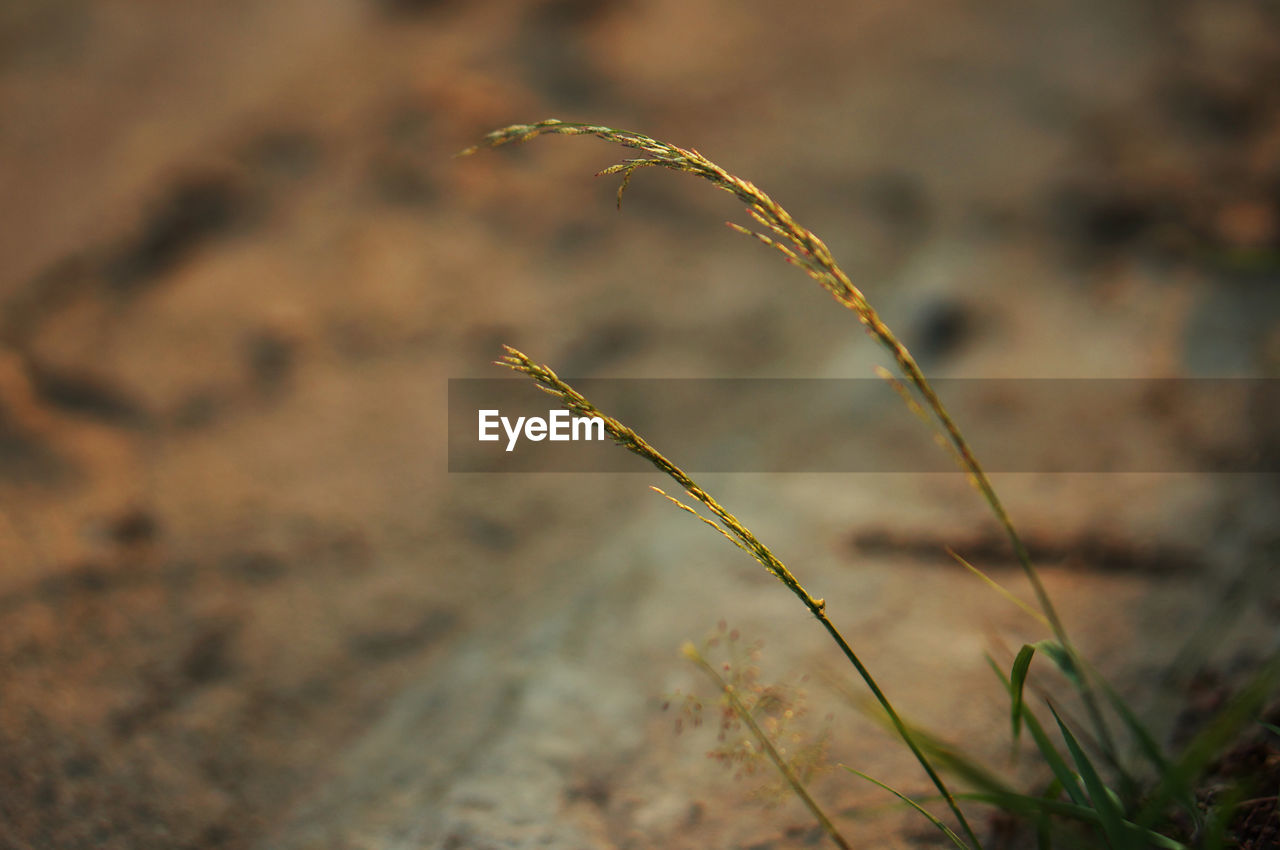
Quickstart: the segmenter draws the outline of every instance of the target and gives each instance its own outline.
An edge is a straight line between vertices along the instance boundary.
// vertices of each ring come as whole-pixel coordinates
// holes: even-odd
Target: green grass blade
[[[1053,773],[1056,780],[1076,804],[1083,805],[1087,804],[1087,799],[1077,780],[1033,713],[1024,702],[1021,707],[1022,719],[1035,742],[1038,749]],[[988,655],[987,660],[992,669],[1012,696],[1012,683],[995,660]]]
[[[1051,629],[1051,625],[1045,616],[964,558],[949,547],[946,548],[947,553],[967,570],[981,580],[997,593],[1034,619],[1047,629]]]
[[[1088,792],[1093,809],[1097,812],[1102,829],[1111,848],[1125,848],[1134,847],[1131,837],[1123,826],[1124,816],[1110,790],[1105,786],[1091,761],[1074,736],[1063,722],[1051,704],[1049,709],[1053,714],[1060,731]]]
[[[1164,774],[1137,819],[1140,824],[1149,825],[1155,822],[1171,801],[1189,794],[1196,778],[1200,776],[1209,763],[1225,749],[1257,715],[1280,683],[1280,654],[1276,654],[1262,667],[1205,729],[1195,736],[1182,755]]]
[[[1048,811],[1039,814],[1037,818],[1037,845],[1040,850],[1051,850],[1052,844],[1051,822]],[[1055,800],[1062,792],[1061,783],[1054,779],[1040,796],[1039,799],[1046,800]]]
[[[1036,648],[1033,644],[1024,644],[1020,650],[1013,664],[1010,679],[1012,739],[1013,747],[1016,749],[1020,736],[1024,686]]]
[[[1139,719],[1117,691],[1104,679],[1095,672],[1093,677],[1100,685],[1116,713],[1122,720],[1138,744],[1139,749],[1157,772],[1162,775],[1168,771],[1170,764],[1168,759],[1146,726]]]
[[[987,804],[1025,817],[1056,816],[1095,826],[1102,826],[1101,814],[1091,806],[1015,793],[968,792],[957,795],[960,799]],[[1177,840],[1145,828],[1126,820],[1122,820],[1118,823],[1128,844],[1123,846],[1142,846],[1141,842],[1168,850],[1189,850],[1188,846]]]
[[[1053,640],[1043,640],[1035,644],[1036,648],[1050,658],[1059,670],[1083,696],[1086,681],[1098,684],[1107,695],[1114,708],[1137,739],[1140,747],[1149,757],[1154,757],[1157,761],[1161,758],[1159,748],[1150,734],[1114,690],[1099,673],[1080,656]],[[1118,777],[1125,798],[1129,800],[1137,799],[1139,784],[1119,758],[1114,746],[1106,740],[1095,739],[1091,742]],[[1157,772],[1164,772],[1157,764]]]
[[[904,718],[900,718],[914,742],[941,770],[958,778],[971,787],[996,792],[1003,792],[1011,790],[1010,786],[993,771],[978,761],[932,733]],[[853,695],[838,682],[830,682],[832,686],[844,696],[856,710],[890,733],[897,733],[896,726],[876,702]]]
[[[1059,670],[1073,685],[1078,691],[1084,686],[1081,672],[1072,653],[1067,650],[1061,643],[1053,640],[1042,640],[1035,644],[1036,648],[1049,658]]]
[[[1024,721],[1038,748],[1056,778],[1071,799],[1079,805],[1087,805],[1087,798],[1077,779],[1035,716],[1024,704]]]
[[[907,804],[930,821],[933,825],[947,836],[955,846],[964,850],[969,850],[968,846],[957,834],[938,818],[919,804],[914,800],[886,784],[864,773],[846,765],[841,765],[846,770],[891,793]]]
[[[1169,760],[1145,724],[1140,720],[1122,697],[1098,671],[1090,667],[1089,674],[1100,686],[1115,712],[1119,716],[1137,744],[1138,750],[1146,759],[1159,777],[1167,776],[1171,768]],[[1198,828],[1202,825],[1203,817],[1191,789],[1185,788],[1174,795],[1181,807]],[[1125,784],[1127,799],[1132,804],[1139,796],[1137,781],[1127,772],[1122,772],[1122,780]]]
[[[999,664],[989,652],[983,654],[989,666],[1003,685],[1007,691],[1010,690],[1011,683],[1008,677],[1001,668]]]

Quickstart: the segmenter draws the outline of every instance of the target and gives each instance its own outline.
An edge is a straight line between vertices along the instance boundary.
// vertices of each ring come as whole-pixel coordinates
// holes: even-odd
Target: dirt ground
[[[990,3],[611,0],[363,0],[149,3],[132,0],[8,0],[0,13],[0,846],[18,848],[785,848],[823,843],[796,800],[765,806],[711,758],[715,735],[675,734],[665,695],[701,686],[677,648],[725,621],[763,644],[766,674],[791,681],[808,672],[812,719],[833,714],[830,757],[922,795],[928,784],[908,756],[837,694],[847,677],[817,624],[748,558],[649,491],[657,475],[449,474],[446,448],[447,378],[490,377],[505,342],[573,377],[867,377],[881,357],[853,319],[805,277],[719,223],[750,223],[730,198],[681,174],[639,173],[619,214],[611,179],[590,176],[622,155],[596,139],[554,139],[462,160],[450,156],[495,127],[549,117],[612,124],[692,147],[764,188],[820,236],[933,375],[970,377],[1280,377],[1280,87],[1280,14],[1264,0],[1040,0]],[[997,475],[1011,513],[1043,560],[1046,581],[1083,649],[1171,737],[1200,704],[1165,670],[1207,668],[1228,684],[1276,645],[1280,601],[1273,569],[1280,544],[1275,474],[1065,474]],[[819,594],[903,710],[1006,768],[1006,709],[982,658],[1044,635],[945,556],[949,544],[1022,594],[1026,591],[981,504],[959,475],[736,475],[704,481]],[[1275,410],[1174,410],[1118,425],[1129,449],[1201,456],[1276,448]],[[854,419],[834,405],[797,430],[750,408],[691,412],[708,443],[764,459],[834,451]],[[814,788],[859,847],[936,846],[927,824],[890,808],[879,790],[833,769]],[[977,433],[999,406],[960,423]],[[1108,411],[1080,410],[1080,418],[1108,426]]]

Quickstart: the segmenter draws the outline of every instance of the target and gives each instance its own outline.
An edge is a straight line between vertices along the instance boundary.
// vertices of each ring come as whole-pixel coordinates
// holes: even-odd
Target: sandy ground
[[[128,0],[14,0],[0,10],[0,846],[20,848],[779,848],[822,844],[798,802],[766,806],[711,758],[715,735],[675,734],[665,695],[706,688],[676,650],[724,621],[764,646],[765,675],[792,682],[809,673],[810,735],[832,714],[830,758],[927,794],[918,766],[838,694],[848,677],[816,623],[748,558],[647,490],[657,475],[450,475],[446,450],[447,378],[489,376],[505,342],[574,377],[867,377],[881,357],[853,320],[805,277],[718,223],[747,220],[728,197],[681,175],[639,173],[619,215],[610,180],[589,177],[620,154],[594,139],[555,139],[459,161],[450,156],[496,126],[554,116],[636,129],[698,150],[768,190],[819,235],[934,375],[972,377],[1278,377],[1280,368],[1280,95],[1280,20],[1266,2],[865,3],[366,0],[152,4]],[[1043,636],[1036,625],[949,561],[948,544],[1026,593],[981,504],[958,475],[714,475],[704,482],[819,594],[903,710],[1005,767],[1005,710],[982,657]],[[1011,512],[1043,557],[1046,581],[1083,649],[1170,735],[1190,698],[1158,682],[1191,633],[1214,673],[1228,681],[1272,646],[1280,612],[1274,475],[998,475]],[[1135,456],[1155,444],[1195,456],[1275,446],[1274,410],[1162,411],[1124,424]],[[760,423],[735,449],[765,459],[836,451],[849,413],[819,406],[801,429],[747,407],[694,414],[713,448],[729,427]],[[926,823],[882,808],[883,793],[833,769],[814,788],[853,839],[873,847],[934,846]],[[977,432],[999,407],[961,423]]]

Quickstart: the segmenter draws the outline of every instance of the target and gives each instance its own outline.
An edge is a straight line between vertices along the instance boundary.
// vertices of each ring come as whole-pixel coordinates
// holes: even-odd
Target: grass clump
[[[1231,801],[1206,807],[1194,792],[1196,779],[1259,713],[1280,682],[1280,655],[1271,659],[1227,709],[1176,758],[1167,756],[1135,714],[1077,651],[1036,570],[1027,549],[976,456],[913,356],[835,261],[825,243],[755,185],[729,173],[699,153],[636,133],[603,126],[547,120],[495,130],[461,155],[547,135],[590,135],[643,153],[602,170],[601,175],[619,174],[618,205],[637,169],[657,167],[693,174],[741,200],[760,231],[729,222],[730,227],[780,252],[787,262],[800,268],[854,314],[872,338],[890,353],[901,375],[885,374],[913,410],[931,423],[996,518],[1034,592],[1038,608],[1027,610],[1048,629],[1049,638],[1021,647],[1008,674],[992,659],[991,665],[1009,695],[1012,738],[1015,746],[1025,728],[1053,779],[1036,795],[1013,789],[974,760],[906,722],[829,616],[825,600],[812,596],[787,566],[730,512],[679,467],[628,426],[601,411],[544,365],[508,345],[500,364],[526,375],[576,415],[602,418],[610,438],[669,476],[710,515],[658,489],[659,493],[746,551],[796,597],[829,634],[869,692],[874,709],[918,761],[954,821],[955,830],[917,801],[851,768],[847,769],[891,792],[923,815],[956,847],[983,850],[960,800],[994,806],[1034,827],[1042,847],[1050,846],[1055,835],[1078,846],[1102,846],[1118,850],[1230,847]],[[737,685],[721,676],[690,643],[683,652],[719,689],[726,712],[747,729],[759,752],[769,759],[837,847],[850,846],[805,788],[804,781],[759,724]],[[1067,719],[1064,708],[1044,698],[1053,725],[1041,722],[1025,692],[1035,656],[1046,657],[1072,685],[1088,720],[1083,724]],[[1118,724],[1136,744],[1141,764],[1135,768],[1119,751],[1111,724]],[[1011,600],[1017,599],[957,555],[955,559]],[[966,792],[954,793],[943,776],[944,771],[966,783]]]

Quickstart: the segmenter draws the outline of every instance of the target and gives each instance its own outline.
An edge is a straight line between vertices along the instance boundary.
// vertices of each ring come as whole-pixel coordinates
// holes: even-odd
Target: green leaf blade
[[[1093,764],[1077,740],[1059,716],[1056,710],[1050,705],[1051,711],[1088,792],[1093,810],[1097,812],[1101,827],[1106,836],[1109,846],[1115,849],[1136,847],[1129,832],[1125,829],[1125,819],[1111,791],[1106,787]]]
[[[1024,703],[1023,694],[1025,683],[1036,648],[1033,644],[1024,644],[1015,659],[1010,676],[1011,706],[1011,717],[1013,745],[1016,749],[1020,736],[1022,711]]]

